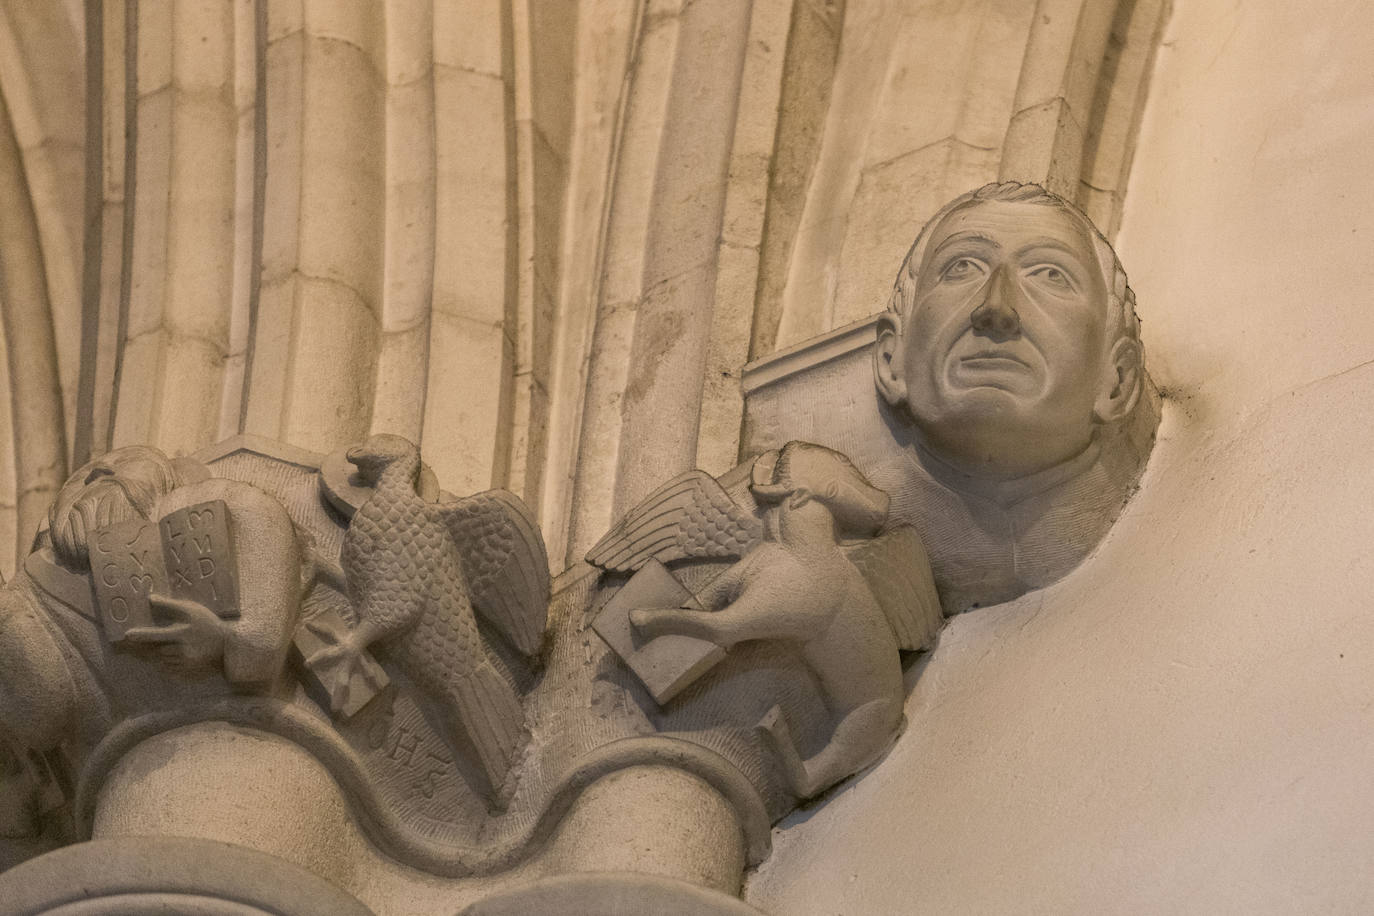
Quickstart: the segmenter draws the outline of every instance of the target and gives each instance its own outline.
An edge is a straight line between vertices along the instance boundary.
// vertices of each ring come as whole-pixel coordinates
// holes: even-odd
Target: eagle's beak
[[[355,446],[348,449],[345,456],[348,461],[356,465],[362,457],[363,450],[361,446]]]

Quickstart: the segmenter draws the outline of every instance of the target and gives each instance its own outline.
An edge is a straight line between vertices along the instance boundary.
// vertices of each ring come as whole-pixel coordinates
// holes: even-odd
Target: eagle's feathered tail
[[[482,663],[464,675],[454,679],[440,688],[449,701],[449,707],[460,717],[462,728],[474,747],[494,794],[499,796],[507,775],[514,764],[524,733],[523,723],[524,711],[519,698],[499,672],[488,663]]]

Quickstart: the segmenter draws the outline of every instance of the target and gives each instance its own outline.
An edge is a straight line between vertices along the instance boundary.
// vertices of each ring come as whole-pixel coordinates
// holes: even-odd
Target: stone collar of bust
[[[1055,488],[1077,477],[1092,467],[1100,455],[1101,446],[1095,434],[1087,446],[1074,456],[1050,467],[1026,476],[1004,479],[982,477],[964,472],[935,455],[921,443],[919,436],[913,440],[914,459],[935,480],[955,492],[1006,508],[1031,497]]]

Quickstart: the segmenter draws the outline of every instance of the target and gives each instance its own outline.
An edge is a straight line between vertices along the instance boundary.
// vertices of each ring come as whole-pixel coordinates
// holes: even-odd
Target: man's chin
[[[941,395],[939,408],[936,412],[943,421],[960,424],[992,422],[997,423],[1011,423],[1019,426],[1031,419],[1037,404],[1035,393],[1026,391],[1022,379],[1000,379],[974,385],[949,386]]]
[[[944,463],[959,471],[976,476],[1018,477],[1035,471],[1061,453],[1066,457],[1081,446],[1078,435],[1067,435],[1063,429],[1047,428],[1034,400],[998,389],[979,386],[945,398],[938,409],[913,414],[924,446]],[[1091,428],[1085,431],[1087,439],[1091,436]]]

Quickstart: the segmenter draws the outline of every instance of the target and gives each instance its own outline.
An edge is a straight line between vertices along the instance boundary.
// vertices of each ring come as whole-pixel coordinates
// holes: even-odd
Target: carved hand
[[[151,594],[148,602],[172,619],[170,623],[154,626],[133,628],[126,632],[126,640],[156,651],[158,657],[169,669],[183,674],[201,671],[214,665],[222,658],[225,640],[228,635],[228,625],[211,610],[198,602]]]

